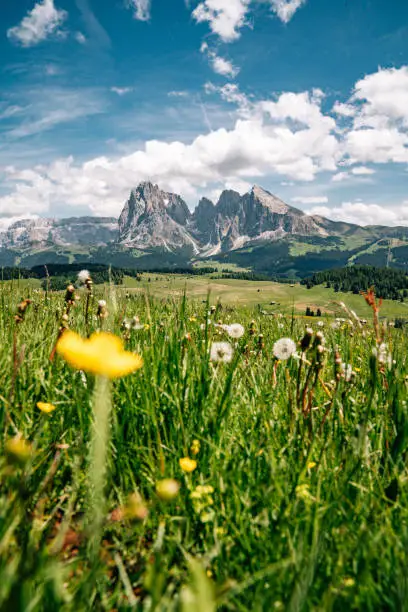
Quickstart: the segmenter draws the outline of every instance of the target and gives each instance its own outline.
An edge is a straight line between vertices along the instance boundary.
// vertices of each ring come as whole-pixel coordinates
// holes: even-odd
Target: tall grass
[[[87,295],[69,310],[69,321],[64,323],[84,337],[101,327],[125,338],[126,349],[143,355],[144,369],[114,382],[110,407],[110,392],[88,374],[74,370],[53,353],[65,307],[63,294],[37,293],[21,296],[14,286],[0,286],[0,421],[2,429],[0,455],[0,609],[14,611],[140,610],[199,611],[226,610],[405,610],[408,597],[407,573],[408,527],[406,454],[408,439],[407,338],[401,330],[360,326],[353,320],[332,328],[330,319],[324,322],[325,350],[319,355],[315,329],[309,346],[287,361],[278,362],[273,355],[273,343],[282,336],[304,341],[305,329],[301,319],[267,317],[245,308],[219,309],[209,314],[208,304],[130,296],[111,288],[106,290],[108,317],[102,322],[97,316],[97,296]],[[231,363],[211,363],[208,354],[213,340],[234,342],[235,353]],[[104,404],[109,434],[95,438],[94,403]],[[157,494],[156,486],[163,478],[179,481],[180,492],[170,501]],[[247,331],[241,340],[232,341],[216,323],[242,323]],[[189,456],[198,462],[192,473],[183,472],[178,460]],[[22,296],[32,299],[20,322],[14,319]],[[141,329],[123,329],[123,319],[139,316]],[[53,403],[57,409],[46,415],[36,407],[40,401]],[[355,373],[348,376],[348,363]]]

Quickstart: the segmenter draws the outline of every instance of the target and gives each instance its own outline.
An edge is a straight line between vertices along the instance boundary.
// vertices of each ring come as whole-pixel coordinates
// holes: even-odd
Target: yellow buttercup
[[[140,369],[143,365],[143,360],[139,355],[125,351],[122,340],[113,334],[103,332],[94,334],[88,339],[84,339],[73,331],[66,331],[59,340],[57,346],[57,352],[74,368],[111,379],[122,377]]]

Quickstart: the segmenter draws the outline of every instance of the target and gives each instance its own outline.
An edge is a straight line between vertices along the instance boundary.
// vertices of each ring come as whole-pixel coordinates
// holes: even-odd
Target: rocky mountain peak
[[[258,185],[254,185],[250,193],[253,199],[257,200],[264,206],[269,210],[274,213],[281,214],[286,214],[291,208],[281,200],[269,192]]]

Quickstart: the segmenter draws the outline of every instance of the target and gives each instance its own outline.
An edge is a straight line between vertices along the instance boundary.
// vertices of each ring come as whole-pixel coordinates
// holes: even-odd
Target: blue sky
[[[0,224],[4,226],[10,219],[29,216],[118,215],[130,189],[141,180],[151,179],[166,189],[181,193],[193,208],[202,194],[215,199],[225,186],[244,193],[254,183],[260,184],[288,202],[307,211],[359,223],[408,224],[408,2],[399,0],[161,0],[4,0],[0,9]]]

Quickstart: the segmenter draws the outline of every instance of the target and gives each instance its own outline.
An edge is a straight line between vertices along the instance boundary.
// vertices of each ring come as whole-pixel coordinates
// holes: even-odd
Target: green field
[[[43,292],[26,284],[5,283],[0,286],[0,427],[0,610],[21,612],[136,611],[144,612],[301,611],[405,610],[408,599],[407,565],[408,561],[408,342],[404,331],[384,324],[359,296],[340,296],[370,321],[362,327],[356,318],[338,323],[332,316],[306,321],[291,314],[293,302],[302,310],[306,299],[331,306],[331,292],[265,283],[211,280],[212,302],[222,299],[216,308],[205,302],[209,279],[152,277],[133,287],[100,286],[73,294]],[[268,306],[277,316],[264,316],[256,304],[267,305],[272,297],[283,305]],[[178,299],[187,286],[187,298]]]
[[[141,283],[129,277],[125,277],[125,288],[140,293],[147,293],[157,298],[180,297],[186,292],[189,298],[196,300],[206,300],[209,291],[211,302],[215,304],[218,300],[227,305],[236,305],[254,307],[259,306],[267,312],[281,312],[290,313],[294,307],[297,314],[304,314],[307,306],[315,310],[319,307],[323,313],[330,315],[343,316],[345,312],[338,303],[343,302],[363,318],[367,318],[370,314],[370,309],[359,295],[338,292],[319,286],[308,289],[303,285],[297,284],[293,285],[273,282],[209,278],[205,276],[193,276],[150,274],[143,274]],[[385,300],[382,309],[382,315],[388,317],[408,317],[408,304],[389,300]]]

